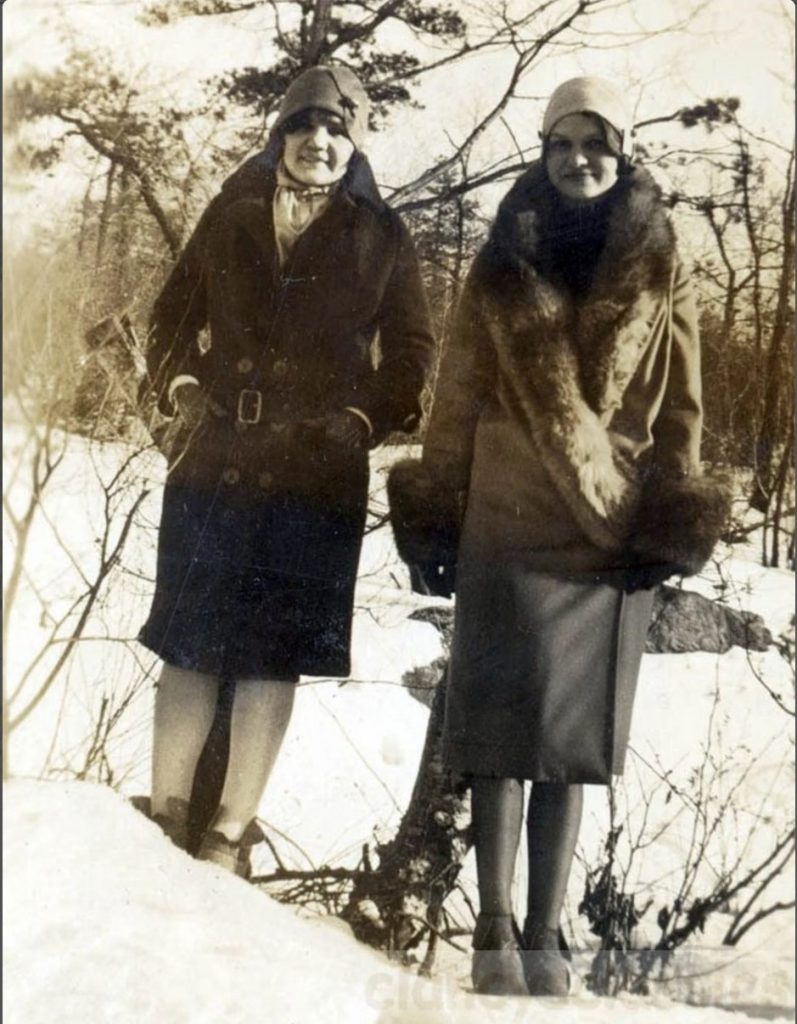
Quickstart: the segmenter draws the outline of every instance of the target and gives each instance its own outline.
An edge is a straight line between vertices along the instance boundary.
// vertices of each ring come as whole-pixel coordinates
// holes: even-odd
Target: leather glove
[[[367,444],[369,433],[368,428],[363,420],[355,414],[347,411],[331,413],[325,416],[303,421],[302,425],[303,429],[310,437],[319,440],[325,440],[349,449],[359,449]]]

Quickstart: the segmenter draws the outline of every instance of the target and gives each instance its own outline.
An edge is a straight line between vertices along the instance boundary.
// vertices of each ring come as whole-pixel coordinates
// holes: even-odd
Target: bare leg
[[[247,825],[255,815],[280,748],[291,716],[296,686],[290,682],[251,680],[237,681],[230,722],[230,756],[220,806],[212,827],[234,843],[240,839]]]
[[[153,814],[167,814],[169,798],[175,798],[188,804],[198,760],[208,736],[215,715],[219,684],[217,677],[165,664],[157,687],[155,702],[152,772],[151,809]]]
[[[535,782],[532,787],[527,819],[528,855],[529,860],[528,885],[528,920],[547,930],[558,931],[560,919],[581,821],[583,806],[583,786],[551,783]]]

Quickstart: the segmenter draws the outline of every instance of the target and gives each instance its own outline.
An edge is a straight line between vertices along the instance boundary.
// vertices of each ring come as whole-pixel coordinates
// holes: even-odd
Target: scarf
[[[273,208],[275,235],[280,261],[284,265],[298,238],[314,220],[318,218],[328,206],[332,194],[338,186],[340,179],[328,185],[320,186],[303,184],[289,174],[281,161],[276,172],[277,186],[275,190]]]
[[[646,171],[637,169],[619,181],[596,214],[597,243],[587,231],[587,246],[593,253],[582,274],[572,272],[573,256],[563,224],[572,214],[565,212],[540,163],[532,165],[503,201],[489,238],[475,264],[476,280],[481,282],[484,318],[496,350],[499,369],[513,405],[526,422],[539,456],[559,493],[593,543],[606,550],[619,550],[626,541],[639,505],[641,485],[639,469],[613,440],[609,425],[645,351],[656,323],[666,312],[675,263],[675,239],[658,186]]]

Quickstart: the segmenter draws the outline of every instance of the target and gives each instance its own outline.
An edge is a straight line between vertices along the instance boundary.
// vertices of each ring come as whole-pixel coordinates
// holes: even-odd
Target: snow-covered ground
[[[247,884],[192,861],[170,845],[112,789],[68,781],[85,768],[85,778],[109,780],[125,795],[147,792],[153,661],[133,641],[150,597],[161,466],[146,458],[136,472],[153,485],[106,593],[53,686],[12,736],[9,751],[16,780],[6,785],[4,806],[6,1018],[10,1023],[211,1021],[298,1024],[304,1020],[388,1023],[539,1020],[538,1001],[480,999],[467,991],[468,957],[455,949],[441,948],[431,982],[357,944],[339,922],[297,914]],[[656,911],[676,896],[688,861],[698,859],[693,893],[702,892],[718,875],[761,858],[793,813],[793,721],[777,700],[794,707],[793,672],[776,649],[753,655],[734,647],[728,654],[646,655],[640,680],[627,773],[618,791],[617,813],[625,824],[617,863],[625,888],[655,900],[637,930],[640,944],[656,935]],[[352,680],[302,680],[288,736],[260,810],[261,821],[286,862],[301,867],[358,863],[363,845],[390,837],[411,794],[429,713],[401,684],[402,673],[443,653],[435,628],[407,617],[431,601],[412,594],[385,527],[366,538],[357,590]],[[758,923],[735,948],[720,945],[740,900],[709,918],[707,930],[678,955],[675,981],[656,986],[650,999],[600,1000],[586,992],[583,980],[591,954],[577,955],[575,995],[563,1005],[546,1000],[544,1013],[568,1021],[650,1020],[711,1021],[730,1018],[716,1006],[743,1008],[772,1019],[794,1006],[794,913],[775,914]],[[29,660],[42,648],[54,620],[79,591],[78,569],[97,564],[103,503],[96,479],[113,480],[121,450],[71,439],[44,518],[35,522],[10,636],[8,683],[13,694]],[[793,634],[793,573],[758,567],[752,551],[720,552],[726,601],[762,614],[774,636]],[[567,904],[568,934],[582,950],[596,945],[577,909],[587,868],[597,862],[609,822],[605,789],[587,786],[587,809]],[[18,713],[64,645],[49,645],[12,706]],[[699,793],[715,828],[698,858],[702,824],[688,806]],[[763,904],[794,900],[791,866],[768,892]],[[719,580],[714,569],[688,585],[714,597]],[[12,465],[23,438],[11,431],[6,466]],[[468,857],[462,885],[475,898],[474,869]],[[266,846],[257,848],[256,871],[273,867]],[[388,451],[374,459],[374,480],[383,482]],[[467,925],[466,903],[454,895],[451,909]],[[23,474],[11,498],[20,509],[25,498]],[[519,858],[518,907],[523,902],[526,878]],[[100,754],[87,761],[86,753],[100,736]],[[667,997],[704,1005],[686,1008]]]
[[[3,914],[6,946],[4,980],[5,1019],[11,1024],[250,1024],[337,1024],[521,1024],[538,1020],[600,1024],[717,1024],[741,1017],[717,1008],[680,1006],[662,998],[601,999],[582,992],[566,1000],[478,997],[447,976],[428,981],[394,965],[356,941],[335,921],[304,919],[241,880],[181,853],[110,789],[83,783],[39,783],[20,781],[7,784],[4,805],[6,883]]]

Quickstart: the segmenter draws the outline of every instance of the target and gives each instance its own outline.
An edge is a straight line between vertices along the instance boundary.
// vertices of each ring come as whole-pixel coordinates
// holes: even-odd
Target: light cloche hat
[[[563,117],[577,113],[589,113],[597,115],[613,127],[620,135],[623,155],[630,156],[633,144],[633,122],[631,112],[622,93],[611,81],[595,76],[580,76],[566,81],[555,89],[549,101],[544,115],[541,135],[544,140]]]

